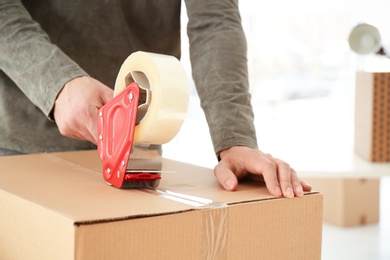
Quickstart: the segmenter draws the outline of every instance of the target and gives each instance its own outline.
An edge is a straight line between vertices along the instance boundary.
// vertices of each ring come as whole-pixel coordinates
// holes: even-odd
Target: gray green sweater
[[[23,0],[0,0],[0,147],[25,153],[49,152],[94,149],[94,144],[61,136],[55,123],[49,119],[56,97],[66,82],[78,76],[89,75],[113,88],[116,76],[122,63],[132,53],[138,50],[172,55],[180,58],[181,49],[180,40],[180,20],[181,0],[109,0]],[[190,55],[193,77],[209,127],[214,147],[216,153],[231,146],[240,145],[257,148],[257,144],[248,84],[246,43],[239,12],[237,0],[185,0],[189,21],[187,29],[190,46]]]

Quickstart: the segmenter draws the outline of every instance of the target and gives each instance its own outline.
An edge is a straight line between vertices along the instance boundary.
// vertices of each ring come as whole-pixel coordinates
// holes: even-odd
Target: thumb
[[[108,87],[102,85],[102,87],[100,90],[98,103],[96,104],[96,108],[99,109],[113,99],[113,90]],[[91,117],[91,123],[89,127],[90,132],[92,137],[88,140],[97,145],[98,137],[98,121],[97,123],[98,118],[98,114],[96,111],[96,116]]]
[[[214,174],[218,181],[224,188],[225,190],[232,191],[236,190],[238,184],[238,180],[234,173],[233,172],[225,163],[221,162],[214,168]]]
[[[107,87],[106,87],[101,95],[101,100],[102,98],[103,105],[107,103],[113,99],[113,90]]]

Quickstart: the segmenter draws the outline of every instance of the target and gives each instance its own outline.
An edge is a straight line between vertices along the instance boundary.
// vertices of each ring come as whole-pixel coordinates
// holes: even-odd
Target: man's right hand
[[[56,99],[54,109],[54,118],[61,134],[68,137],[83,140],[87,140],[97,145],[97,129],[98,109],[108,102],[113,98],[113,90],[95,79],[87,76],[81,76],[73,79],[66,83]]]

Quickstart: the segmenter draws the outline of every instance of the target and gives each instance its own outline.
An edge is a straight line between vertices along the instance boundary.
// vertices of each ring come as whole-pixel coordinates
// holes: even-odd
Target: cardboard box
[[[378,178],[324,178],[305,178],[305,180],[312,185],[315,190],[320,190],[324,197],[323,217],[324,222],[343,227],[350,227],[378,223],[379,219],[380,193],[380,179]]]
[[[390,72],[379,72],[375,73],[369,72],[356,72],[356,79],[355,106],[355,140],[354,138],[355,151],[367,160],[374,162],[390,162]]]
[[[0,158],[1,171],[0,176],[0,260],[29,259],[83,259],[235,259],[321,259],[322,219],[322,195],[317,192],[306,193],[304,197],[289,199],[271,196],[263,185],[252,181],[243,182],[235,193],[224,191],[217,182],[211,169],[199,167],[163,158],[163,170],[162,179],[157,191],[139,190],[123,190],[106,185],[101,174],[101,163],[96,151],[13,156]]]

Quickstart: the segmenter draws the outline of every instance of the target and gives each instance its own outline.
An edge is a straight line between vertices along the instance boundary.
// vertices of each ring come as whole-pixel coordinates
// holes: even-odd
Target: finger
[[[292,175],[291,168],[288,164],[281,160],[274,158],[270,158],[277,166],[277,172],[279,183],[280,184],[283,195],[284,196],[288,198],[293,198],[294,196],[294,192],[292,184],[291,173]]]
[[[259,162],[259,157],[255,156],[256,157],[250,157],[246,158],[245,164],[245,168],[246,172],[249,172],[253,179],[253,175],[261,176],[263,181],[264,181],[268,190],[272,195],[279,196],[283,195],[279,183],[278,176],[278,172],[276,163],[271,160],[269,155],[261,156]]]
[[[225,190],[232,191],[236,190],[238,183],[238,182],[237,178],[233,172],[225,163],[221,162],[215,167],[214,172],[214,174],[218,181],[224,188]]]
[[[249,172],[246,176],[248,179],[253,180],[259,182],[264,182],[265,184],[264,176],[262,175],[250,173]]]
[[[89,127],[90,137],[89,141],[95,144],[97,144],[98,140],[98,122],[97,124],[99,110],[100,108],[109,102],[113,99],[113,90],[107,87],[102,85],[101,89],[100,102],[101,103],[96,104],[96,108],[97,110],[95,114],[90,117],[91,118],[91,122]]]
[[[94,127],[91,131],[90,137],[88,137],[88,141],[92,142],[93,144],[97,145],[98,138],[96,137],[98,136],[97,131],[97,127]]]
[[[97,120],[98,116],[98,112],[97,110],[95,114],[90,116],[90,118],[88,128],[88,132],[85,137],[87,138],[87,140],[95,144],[97,144],[98,138],[98,124]]]
[[[278,172],[277,165],[271,160],[267,160],[262,163],[262,168],[261,170],[255,172],[259,172],[262,174],[268,190],[272,195],[279,196],[283,195],[279,182],[278,177]]]
[[[97,140],[97,111],[93,110],[92,111],[88,111],[88,113],[82,116],[72,118],[72,124],[69,124],[73,126],[72,130],[76,136],[74,138],[82,140],[86,140],[96,144]]]
[[[68,137],[69,137],[81,140],[86,140],[96,144],[96,142],[92,134],[91,133],[91,127],[88,127],[79,125],[79,127],[75,129],[80,129],[76,132],[77,131],[73,131],[73,135],[68,135]]]
[[[90,142],[96,145],[97,143],[97,127],[92,127],[92,125],[89,129],[89,131],[86,131],[80,139],[89,141]]]
[[[312,190],[312,186],[308,183],[304,181],[301,180],[301,184],[303,188],[304,191],[311,191]]]
[[[295,196],[299,197],[303,196],[303,187],[302,187],[300,179],[299,179],[295,170],[291,168],[290,173],[291,171],[291,182],[293,186]]]
[[[91,118],[87,116],[83,116],[78,118],[76,117],[70,118],[68,122],[65,126],[66,131],[65,129],[64,135],[68,137],[81,140],[86,140],[94,143],[96,141],[95,140],[92,134],[93,129],[97,123],[94,124],[92,118]],[[68,127],[71,126],[73,127]]]
[[[102,104],[103,102],[102,106],[103,105],[107,103],[113,99],[113,90],[111,89],[107,89],[102,97]]]

